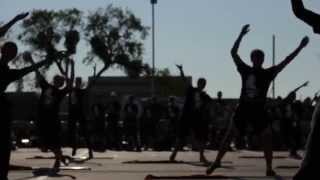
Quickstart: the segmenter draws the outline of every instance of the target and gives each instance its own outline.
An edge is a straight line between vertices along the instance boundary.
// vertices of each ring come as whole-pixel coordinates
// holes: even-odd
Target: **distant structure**
[[[101,77],[97,79],[90,92],[90,104],[101,101],[104,101],[109,96],[111,92],[115,92],[119,97],[125,97],[129,95],[134,95],[141,98],[150,97],[152,93],[150,77],[133,78],[123,77]],[[155,77],[155,95],[159,97],[165,97],[172,96],[183,97],[185,92],[185,84],[182,79],[178,76],[169,76],[167,77]],[[186,77],[191,84],[192,81],[192,77]],[[92,81],[92,77],[89,77],[89,83]]]

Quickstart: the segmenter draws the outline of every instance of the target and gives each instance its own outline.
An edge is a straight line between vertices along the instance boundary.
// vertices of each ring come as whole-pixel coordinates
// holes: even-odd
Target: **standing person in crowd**
[[[198,78],[197,87],[193,87],[188,81],[185,76],[182,65],[177,65],[178,70],[179,69],[181,77],[184,81],[187,86],[186,89],[186,95],[182,115],[179,122],[179,131],[176,143],[170,157],[170,161],[174,161],[178,152],[186,143],[186,139],[188,135],[192,133],[197,144],[198,142],[198,147],[200,155],[200,162],[207,164],[208,162],[205,156],[204,157],[204,152],[208,136],[208,128],[209,120],[207,114],[204,112],[207,110],[207,106],[212,99],[204,90],[206,83],[206,79],[202,78]]]
[[[264,52],[258,49],[251,51],[251,57],[252,67],[246,64],[241,58],[238,53],[238,49],[243,38],[249,31],[249,25],[244,25],[240,34],[235,43],[231,51],[231,55],[239,73],[240,73],[242,81],[242,86],[239,104],[234,116],[233,120],[235,124],[231,125],[221,146],[215,161],[207,170],[207,174],[211,174],[217,168],[221,167],[221,161],[228,149],[228,147],[233,136],[234,127],[240,134],[240,136],[245,136],[247,126],[252,125],[255,134],[259,135],[264,142],[263,145],[266,163],[266,176],[274,176],[277,174],[273,171],[272,164],[273,155],[272,148],[272,133],[270,120],[268,119],[266,110],[265,109],[267,98],[267,94],[270,84],[283,69],[299,54],[302,49],[306,47],[309,41],[308,37],[303,38],[303,39],[298,47],[278,65],[265,69],[263,68],[264,56]]]
[[[41,144],[43,145],[42,149],[43,148],[51,150],[54,154],[55,158],[55,162],[53,168],[53,172],[58,172],[60,167],[60,163],[63,162],[66,166],[67,164],[66,158],[63,155],[62,151],[61,136],[61,121],[59,117],[60,105],[67,93],[69,93],[72,87],[72,83],[74,76],[74,64],[73,60],[68,60],[71,65],[71,79],[65,79],[65,77],[58,75],[53,76],[53,84],[48,83],[46,80],[38,70],[36,70],[36,77],[41,89],[41,94],[39,102],[39,110],[38,129],[40,134]],[[25,58],[33,64],[35,64],[31,56]],[[66,80],[66,84],[64,88],[62,88],[65,83]]]
[[[94,150],[101,152],[104,152],[106,149],[105,135],[106,133],[106,120],[105,116],[106,112],[104,105],[100,102],[93,104],[91,108],[91,111],[93,123],[93,127],[94,133],[93,132],[94,146]]]
[[[178,133],[179,120],[180,116],[180,108],[178,104],[177,103],[176,97],[171,96],[168,98],[168,102],[166,110],[166,117],[170,122],[171,127],[170,130],[172,139],[176,137],[177,137]]]
[[[109,142],[111,149],[120,150],[121,148],[121,142],[122,140],[121,135],[121,131],[119,125],[121,108],[121,104],[119,102],[117,94],[115,92],[111,92],[110,97],[110,101],[108,105],[107,112],[108,113],[107,120],[107,131]]]
[[[213,106],[213,116],[214,118],[210,126],[210,145],[212,149],[217,149],[218,147],[219,141],[220,143],[222,139],[225,131],[226,131],[229,122],[230,114],[227,108],[227,104],[223,98],[223,94],[222,91],[218,91],[217,95],[217,99],[214,101]]]
[[[139,136],[140,124],[138,115],[139,111],[138,106],[135,101],[135,97],[131,95],[130,97],[129,95],[127,102],[124,107],[124,117],[125,115],[124,121],[124,125],[125,137],[129,145],[131,150],[135,149],[135,151],[140,152],[141,150]]]
[[[305,82],[305,83],[295,89],[289,93],[287,97],[282,100],[280,107],[283,115],[281,123],[281,127],[284,137],[286,143],[289,148],[290,157],[296,159],[301,159],[301,157],[297,152],[299,148],[299,144],[300,135],[299,131],[300,131],[299,127],[300,118],[297,114],[298,112],[297,105],[295,105],[296,101],[296,93],[302,88],[307,86],[309,82]]]
[[[83,84],[82,79],[81,77],[76,77],[75,81],[75,85],[72,89],[70,94],[71,98],[71,101],[69,109],[68,133],[69,135],[69,143],[71,144],[72,150],[72,156],[75,156],[78,148],[77,137],[77,123],[79,126],[80,131],[79,134],[84,137],[88,151],[89,155],[88,159],[92,159],[93,157],[93,151],[91,141],[91,137],[88,128],[87,118],[85,112],[85,100],[87,93],[87,89],[82,88]]]
[[[11,125],[12,121],[11,110],[11,104],[9,101],[5,92],[11,83],[22,78],[26,75],[35,70],[47,64],[51,63],[51,60],[46,60],[28,67],[20,69],[11,69],[8,64],[17,56],[18,50],[17,45],[13,42],[7,42],[1,47],[0,70],[0,74],[1,78],[0,83],[0,109],[1,119],[2,123],[0,127],[0,141],[1,145],[0,150],[0,180],[8,180],[8,174],[10,161],[11,149]],[[8,23],[1,27],[0,28],[0,37],[4,36],[11,26],[20,20],[24,19],[29,13],[23,13],[18,15],[12,20]]]
[[[156,97],[151,97],[151,100],[150,98],[146,107],[145,105],[144,112],[144,126],[142,127],[143,129],[144,134],[145,144],[144,143],[146,149],[150,148],[154,149],[157,145],[156,145],[158,142],[159,136],[164,136],[160,134],[157,134],[157,125],[159,125],[160,120],[162,117],[163,112],[163,108]]]

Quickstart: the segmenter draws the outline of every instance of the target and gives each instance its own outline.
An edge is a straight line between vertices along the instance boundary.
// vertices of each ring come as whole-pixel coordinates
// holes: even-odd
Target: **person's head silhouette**
[[[256,49],[252,51],[251,54],[251,61],[253,65],[254,68],[261,68],[264,62],[264,60],[265,56],[263,51],[259,49]]]
[[[288,99],[290,102],[294,102],[296,99],[296,93],[295,92],[291,92],[288,96]]]
[[[18,48],[16,44],[13,42],[7,42],[2,46],[1,51],[1,55],[2,55],[1,59],[1,63],[6,64],[7,64],[16,57],[18,52]]]
[[[81,88],[82,84],[82,78],[80,77],[76,77],[75,82],[75,87],[77,88]]]
[[[199,90],[203,90],[205,88],[206,84],[206,79],[204,78],[199,78],[197,82],[197,87]]]
[[[53,79],[53,84],[56,88],[60,88],[64,85],[65,79],[65,78],[59,75],[55,75]]]
[[[218,91],[217,95],[218,99],[222,99],[223,94],[222,91]]]

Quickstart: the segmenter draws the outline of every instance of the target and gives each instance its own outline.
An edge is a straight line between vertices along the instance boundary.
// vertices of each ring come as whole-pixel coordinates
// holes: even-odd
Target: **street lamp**
[[[155,94],[155,4],[157,4],[157,0],[151,0],[152,10],[152,82],[151,84],[152,88],[151,86],[152,96],[156,95]]]

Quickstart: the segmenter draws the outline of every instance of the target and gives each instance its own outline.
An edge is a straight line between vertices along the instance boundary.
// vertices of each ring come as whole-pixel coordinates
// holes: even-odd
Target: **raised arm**
[[[4,26],[0,27],[0,37],[3,37],[12,26],[18,21],[23,19],[28,16],[29,13],[23,13],[19,14],[16,16],[10,21],[6,24]]]
[[[180,76],[186,84],[190,85],[190,81],[189,83],[187,79],[185,76],[183,69],[183,65],[177,65],[175,66],[179,69],[180,75]]]
[[[303,21],[309,25],[312,26],[315,33],[320,33],[320,15],[313,12],[309,10],[305,9],[304,5],[302,0],[291,0],[292,8],[293,11],[296,17]]]
[[[34,62],[30,53],[24,53],[23,57],[26,61],[31,63],[32,65],[21,69],[17,71],[19,71],[19,78],[21,78],[27,74],[31,72],[36,71],[37,74],[39,74],[39,73],[38,69],[45,65],[49,64],[50,62],[51,64],[51,60],[47,59],[37,63],[34,63]]]
[[[309,42],[309,38],[307,36],[303,38],[299,46],[288,56],[281,62],[276,66],[277,71],[279,72],[283,70],[287,65],[291,63],[294,58],[301,52],[301,50],[307,46]]]
[[[47,82],[41,73],[40,74],[39,68],[42,66],[48,63],[50,63],[50,61],[48,60],[44,60],[41,62],[37,64],[34,61],[31,54],[29,52],[25,52],[23,55],[23,59],[27,62],[28,62],[32,65],[31,66],[23,69],[21,70],[28,71],[30,71],[28,70],[32,68],[30,67],[37,67],[33,70],[36,74],[36,78],[38,82],[40,85],[44,83],[44,81],[47,85],[48,84]],[[25,73],[26,73],[26,72],[22,72]],[[38,67],[39,65],[40,67]],[[30,72],[27,72],[28,73]]]
[[[309,81],[307,81],[301,85],[292,91],[291,90],[291,94],[292,92],[296,92],[300,90],[301,88],[306,87],[309,85]]]
[[[240,46],[240,44],[243,38],[249,31],[250,24],[249,26],[248,24],[244,26],[243,27],[240,34],[234,44],[231,50],[231,53],[233,60],[237,67],[241,66],[242,65],[246,65],[242,60],[239,55],[238,52],[238,50]]]

